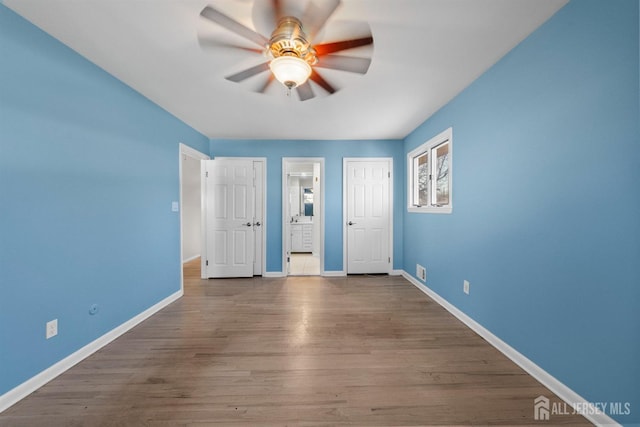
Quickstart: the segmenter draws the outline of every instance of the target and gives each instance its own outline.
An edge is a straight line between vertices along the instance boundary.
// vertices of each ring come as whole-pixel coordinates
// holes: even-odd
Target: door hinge
[[[209,262],[207,259],[206,261],[206,266],[210,265],[209,264]]]
[[[390,170],[388,173],[388,178],[390,178]]]
[[[388,263],[390,263],[390,257],[388,257]]]
[[[208,175],[208,171],[205,172],[205,177],[208,178],[209,174]]]

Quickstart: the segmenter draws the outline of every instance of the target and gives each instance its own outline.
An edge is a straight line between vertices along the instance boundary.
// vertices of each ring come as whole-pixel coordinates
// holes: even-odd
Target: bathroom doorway
[[[324,269],[323,254],[324,231],[323,186],[324,158],[283,158],[283,169],[283,270],[286,275],[321,275]]]

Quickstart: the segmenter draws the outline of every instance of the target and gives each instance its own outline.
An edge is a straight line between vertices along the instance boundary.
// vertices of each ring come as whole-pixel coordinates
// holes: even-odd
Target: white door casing
[[[290,220],[291,216],[289,199],[290,197],[288,182],[288,176],[290,169],[299,163],[313,163],[314,212],[313,231],[314,246],[313,251],[319,255],[320,267],[320,275],[324,275],[324,206],[325,202],[324,189],[324,167],[325,159],[320,157],[315,158],[309,157],[302,157],[290,158],[282,157],[282,164],[282,271],[281,275],[286,276],[290,273],[291,233],[291,225]]]
[[[184,278],[182,264],[184,260],[184,238],[183,233],[185,220],[184,215],[184,208],[183,210],[184,202],[183,198],[184,196],[184,164],[185,156],[199,160],[209,160],[209,156],[194,149],[182,143],[179,143],[179,170],[180,192],[180,267],[181,289],[182,291],[184,288]],[[200,203],[201,211],[200,215],[201,231],[201,235],[200,239],[201,247],[203,246],[202,226],[203,220],[202,215],[203,207],[202,203],[203,199],[201,196],[201,205]],[[202,194],[202,184],[200,190]]]
[[[347,274],[364,274],[391,273],[392,209],[391,181],[392,159],[352,159],[344,159],[345,230],[345,250]]]
[[[313,224],[313,244],[312,255],[318,257],[320,254],[321,230],[321,221],[314,221]],[[322,188],[320,182],[321,174],[321,170],[320,163],[314,163],[313,168],[314,168],[313,177],[313,189],[314,195],[318,195],[316,197],[320,198],[322,194]]]
[[[203,168],[205,185],[203,189],[205,193],[205,219],[206,227],[205,231],[206,259],[204,263],[202,276],[208,278],[231,277],[252,277],[254,270],[255,243],[254,230],[254,209],[255,205],[254,186],[254,162],[249,159],[215,159],[202,162]]]
[[[264,222],[265,222],[264,213],[264,161],[253,161],[254,175],[254,198],[254,219],[253,223],[255,235],[254,238],[254,264],[253,275],[263,275],[264,240],[264,234],[263,230],[265,229]]]

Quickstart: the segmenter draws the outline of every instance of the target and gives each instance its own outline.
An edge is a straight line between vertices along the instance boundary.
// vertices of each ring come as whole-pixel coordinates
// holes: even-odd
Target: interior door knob
[[[350,222],[349,220],[348,225],[354,225],[356,224],[351,221]]]
[[[261,227],[261,223],[259,221],[255,223],[254,224],[254,225],[259,227],[260,225]]]
[[[251,222],[247,222],[245,225],[249,227],[253,226],[252,225],[252,223]]]

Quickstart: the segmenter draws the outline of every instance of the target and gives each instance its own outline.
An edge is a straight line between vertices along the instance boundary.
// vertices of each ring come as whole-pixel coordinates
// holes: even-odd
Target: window
[[[441,213],[451,213],[452,209],[452,127],[408,153],[407,159],[408,181],[408,212]]]

